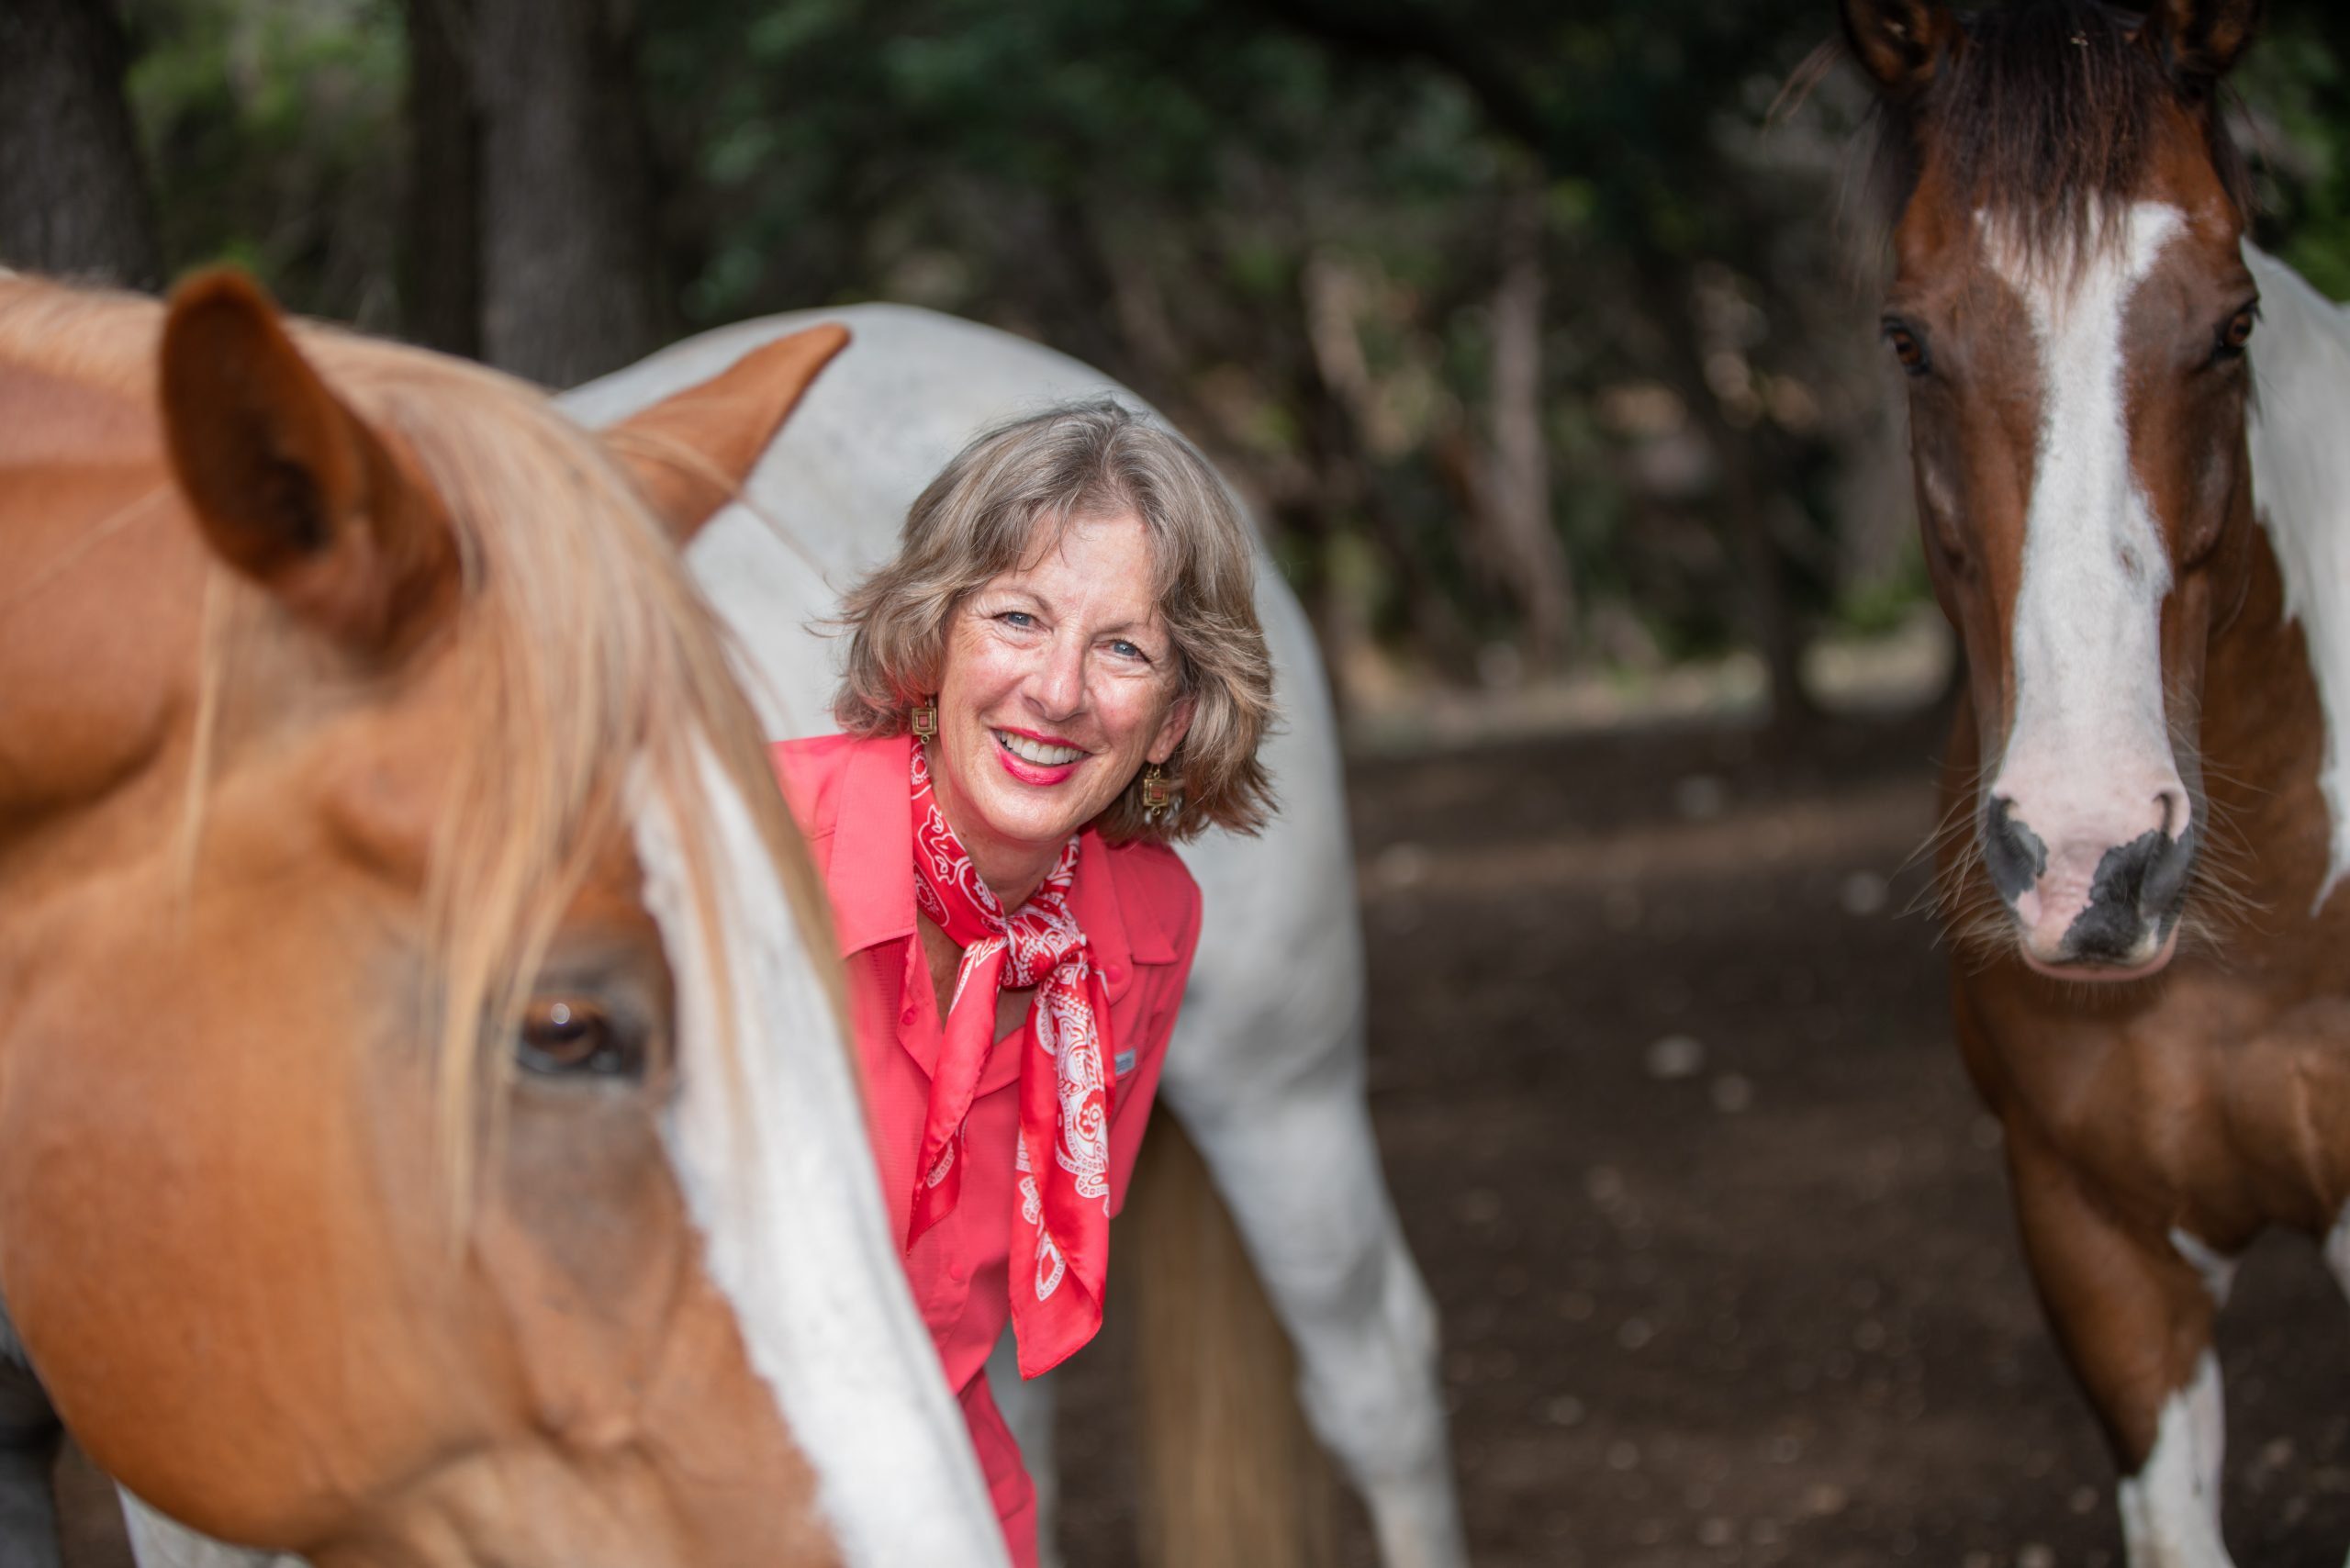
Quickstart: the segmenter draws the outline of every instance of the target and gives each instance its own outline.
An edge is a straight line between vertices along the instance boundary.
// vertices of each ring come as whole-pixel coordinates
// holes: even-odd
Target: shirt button
[[[968,1271],[960,1261],[954,1261],[947,1265],[946,1271],[948,1279],[953,1282],[959,1285],[967,1282]]]
[[[1122,980],[1124,977],[1124,969],[1121,965],[1112,964],[1105,968],[1105,977],[1109,982],[1113,984]]]
[[[901,1024],[911,1027],[917,1020],[917,1010],[910,1006],[901,1013]]]

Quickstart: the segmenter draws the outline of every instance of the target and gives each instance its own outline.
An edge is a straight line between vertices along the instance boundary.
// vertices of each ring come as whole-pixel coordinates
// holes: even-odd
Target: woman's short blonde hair
[[[1253,833],[1271,811],[1270,785],[1257,753],[1272,718],[1270,665],[1254,604],[1255,555],[1249,534],[1220,477],[1183,438],[1112,401],[1061,406],[985,432],[962,450],[916,499],[907,516],[897,554],[848,595],[840,618],[850,635],[845,677],[834,704],[837,723],[855,735],[901,734],[911,710],[938,689],[950,621],[976,589],[1035,558],[1040,528],[1131,511],[1147,528],[1156,566],[1156,599],[1177,652],[1178,695],[1193,701],[1190,728],[1165,768],[1174,801],[1155,823],[1147,816],[1138,774],[1093,823],[1111,842],[1187,840],[1211,825]]]

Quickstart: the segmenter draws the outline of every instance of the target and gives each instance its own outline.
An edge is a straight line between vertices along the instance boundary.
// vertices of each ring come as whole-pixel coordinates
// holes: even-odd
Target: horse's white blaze
[[[2243,255],[2260,290],[2262,320],[2250,353],[2255,390],[2248,433],[2255,504],[2278,561],[2288,613],[2302,625],[2324,718],[2325,744],[2319,781],[2331,816],[2329,867],[2317,901],[2320,905],[2350,869],[2350,317],[2289,268],[2246,242]]]
[[[2168,1236],[2175,1249],[2196,1269],[2208,1293],[2218,1306],[2224,1306],[2230,1296],[2239,1260],[2221,1251],[2182,1228],[2174,1226]]]
[[[716,902],[726,935],[722,968],[701,921],[670,804],[640,789],[634,824],[646,907],[659,924],[677,983],[679,1092],[665,1115],[664,1139],[686,1201],[706,1239],[708,1270],[733,1306],[752,1362],[774,1391],[793,1439],[818,1475],[823,1514],[850,1568],[1003,1563],[1002,1536],[960,1415],[914,1306],[885,1216],[860,1101],[824,986],[744,801],[711,756],[702,755],[701,798],[686,807],[711,825],[721,859]],[[730,1011],[738,1038],[731,1055],[718,1030]],[[722,967],[731,1009],[718,1006]]]
[[[2157,829],[2183,832],[2186,822],[2170,820],[2185,798],[2168,741],[2162,685],[2159,609],[2172,584],[2163,533],[2132,465],[2123,380],[2123,323],[2130,297],[2183,224],[2176,207],[2143,202],[2109,214],[2120,231],[2076,274],[2062,263],[2032,264],[1992,226],[1983,234],[1995,267],[2023,301],[2031,319],[2040,363],[2042,402],[2039,448],[2026,523],[2011,651],[2016,705],[2006,751],[1992,790],[2046,848],[2040,883],[2018,900],[2019,915],[2052,949],[2088,902],[2093,878],[2107,851]]]
[[[2224,1437],[2221,1387],[2216,1360],[2208,1350],[2199,1361],[2191,1383],[2166,1401],[2159,1417],[2156,1440],[2143,1466],[2119,1484],[2119,1502],[2131,1568],[2232,1568],[2220,1531],[2219,1515]]]

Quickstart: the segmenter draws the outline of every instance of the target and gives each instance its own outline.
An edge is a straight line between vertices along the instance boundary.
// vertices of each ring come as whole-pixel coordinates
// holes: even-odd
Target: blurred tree
[[[638,359],[659,343],[652,175],[633,67],[633,18],[618,0],[473,0],[471,81],[482,118],[480,177],[482,347],[490,363],[550,386],[566,386]],[[420,200],[463,203],[466,190],[422,186]]]
[[[1766,665],[1776,713],[1801,722],[1803,650],[1821,624],[1885,628],[1923,604],[1898,395],[1874,337],[1866,244],[1834,216],[1870,97],[1848,73],[1830,73],[1796,114],[1773,115],[1792,73],[1834,28],[1829,0],[1606,0],[1548,10],[1460,0],[123,0],[147,52],[130,73],[173,258],[244,258],[296,306],[489,354],[542,379],[564,382],[629,357],[671,329],[849,298],[900,298],[1035,336],[1128,382],[1203,440],[1257,503],[1350,692],[1372,696],[1425,677],[1499,683],[1590,660],[1631,667],[1751,647]],[[2269,210],[2260,232],[2324,287],[2350,293],[2350,131],[2338,75],[2349,11],[2326,0],[2275,0],[2274,31],[2243,79]]]
[[[397,109],[406,61],[397,11],[390,0],[130,0],[127,13],[137,53],[126,84],[157,192],[163,254],[170,269],[229,261],[253,270],[290,308],[383,330],[396,330],[401,319],[394,261],[398,252],[398,188],[404,159]]]
[[[121,24],[110,0],[10,0],[0,7],[0,263],[145,287],[161,283],[162,268],[152,211],[122,85],[128,55]]]
[[[411,340],[445,352],[477,357],[481,347],[481,114],[472,56],[475,21],[469,0],[404,0],[402,10],[408,46],[404,107],[409,147],[403,208],[406,241],[402,327]]]
[[[1736,117],[1758,74],[1784,79],[1832,17],[1813,0],[1752,0],[1735,8],[1698,0],[1543,11],[1500,4],[1431,4],[1412,0],[1248,0],[1304,33],[1371,61],[1435,69],[1461,84],[1494,129],[1539,157],[1553,180],[1574,181],[1591,192],[1595,223],[1625,263],[1624,279],[1658,350],[1656,369],[1694,416],[1717,465],[1716,507],[1734,550],[1749,633],[1766,664],[1774,726],[1799,732],[1816,712],[1801,677],[1801,652],[1807,638],[1772,502],[1785,492],[1796,447],[1810,438],[1762,418],[1758,375],[1741,343],[1722,341],[1703,312],[1701,268],[1728,265],[1752,283],[1765,282],[1754,250],[1788,219],[1783,192],[1773,221],[1755,224],[1750,207],[1753,168],[1739,169],[1721,129],[1724,117]]]

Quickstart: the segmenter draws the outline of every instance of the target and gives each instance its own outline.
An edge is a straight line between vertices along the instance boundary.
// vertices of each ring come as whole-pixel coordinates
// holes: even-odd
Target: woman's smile
[[[1025,784],[1048,787],[1066,781],[1076,770],[1076,767],[1088,754],[1086,749],[1070,743],[1022,731],[999,728],[990,733],[1003,754],[1000,759],[1008,772]]]

